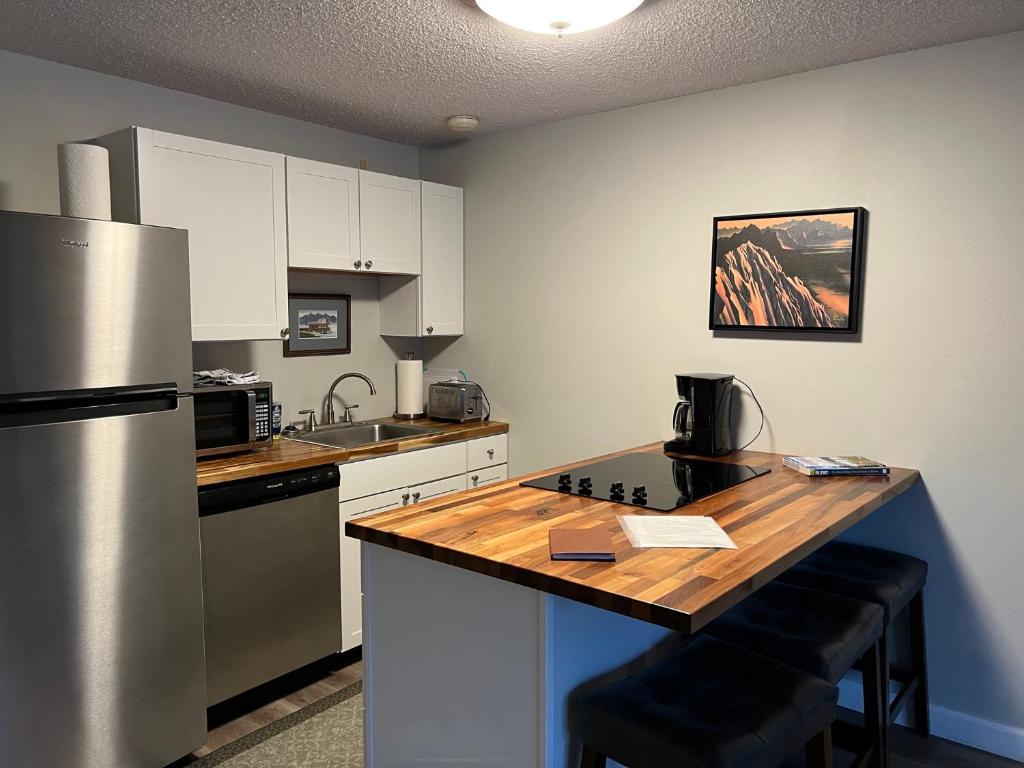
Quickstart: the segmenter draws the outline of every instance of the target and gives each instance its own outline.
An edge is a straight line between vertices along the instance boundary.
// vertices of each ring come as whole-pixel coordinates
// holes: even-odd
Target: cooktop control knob
[[[580,488],[585,488],[583,487],[589,488],[592,486],[592,482],[590,476],[586,476],[579,479],[578,483]]]
[[[647,491],[645,485],[638,485],[640,486],[635,486],[632,492],[632,496],[636,499],[642,498],[646,499],[647,495]]]
[[[559,474],[558,482],[559,486],[567,486],[571,485],[571,474],[567,473]]]
[[[613,495],[620,495],[624,493],[624,484],[620,482],[611,483],[610,492]]]

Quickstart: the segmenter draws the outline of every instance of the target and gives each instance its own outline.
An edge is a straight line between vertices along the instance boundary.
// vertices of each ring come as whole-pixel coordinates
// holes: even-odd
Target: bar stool
[[[581,768],[602,768],[609,757],[630,768],[774,768],[793,753],[806,748],[809,767],[832,768],[831,724],[835,717],[838,688],[822,679],[731,644],[702,635],[662,661],[633,676],[584,695],[577,702],[576,714],[583,746]]]
[[[883,768],[886,764],[888,718],[884,716],[880,661],[880,641],[884,625],[884,614],[881,607],[873,603],[783,583],[772,582],[758,590],[710,624],[704,631],[711,636],[743,647],[820,677],[835,685],[859,660],[864,684],[864,721],[867,743],[854,762],[855,766],[873,765]]]
[[[876,603],[884,607],[885,625],[880,649],[883,674],[883,691],[888,692],[889,678],[896,680],[901,686],[889,707],[889,723],[894,722],[912,696],[914,703],[914,728],[921,736],[928,736],[930,731],[923,591],[927,575],[927,563],[915,557],[882,549],[840,542],[830,542],[779,577],[778,581],[826,591]],[[895,621],[906,610],[909,615],[910,671],[891,667],[889,659],[889,641]]]

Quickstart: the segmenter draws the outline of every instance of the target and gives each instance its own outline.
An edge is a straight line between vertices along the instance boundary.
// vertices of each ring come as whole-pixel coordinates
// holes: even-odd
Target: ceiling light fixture
[[[644,0],[477,0],[477,5],[488,14],[504,23],[527,31],[559,36],[587,31],[604,26],[625,16],[637,8]]]

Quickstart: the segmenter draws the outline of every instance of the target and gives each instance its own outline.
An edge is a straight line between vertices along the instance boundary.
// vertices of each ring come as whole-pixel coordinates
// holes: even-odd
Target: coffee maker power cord
[[[753,438],[741,447],[733,450],[732,452],[740,451],[745,449],[751,445],[760,435],[764,426],[765,418],[763,409],[756,395],[750,385],[744,381],[734,376],[734,379],[744,386],[750,393],[760,412],[760,425],[758,430]]]

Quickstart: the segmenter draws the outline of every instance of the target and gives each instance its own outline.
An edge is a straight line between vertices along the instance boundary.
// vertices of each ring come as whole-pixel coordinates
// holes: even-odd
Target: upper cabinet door
[[[289,266],[294,267],[337,270],[358,270],[362,267],[360,255],[359,174],[357,169],[297,158],[287,157],[288,249]]]
[[[420,279],[420,336],[448,336],[461,335],[464,331],[464,311],[463,192],[461,188],[422,181],[422,275]]]
[[[359,199],[362,272],[418,275],[421,271],[421,206],[419,181],[359,170]]]
[[[159,132],[140,128],[137,133],[139,215],[140,223],[188,229],[189,237],[192,333],[194,341],[221,340],[280,339],[281,329],[287,327],[287,253],[284,155]]]

